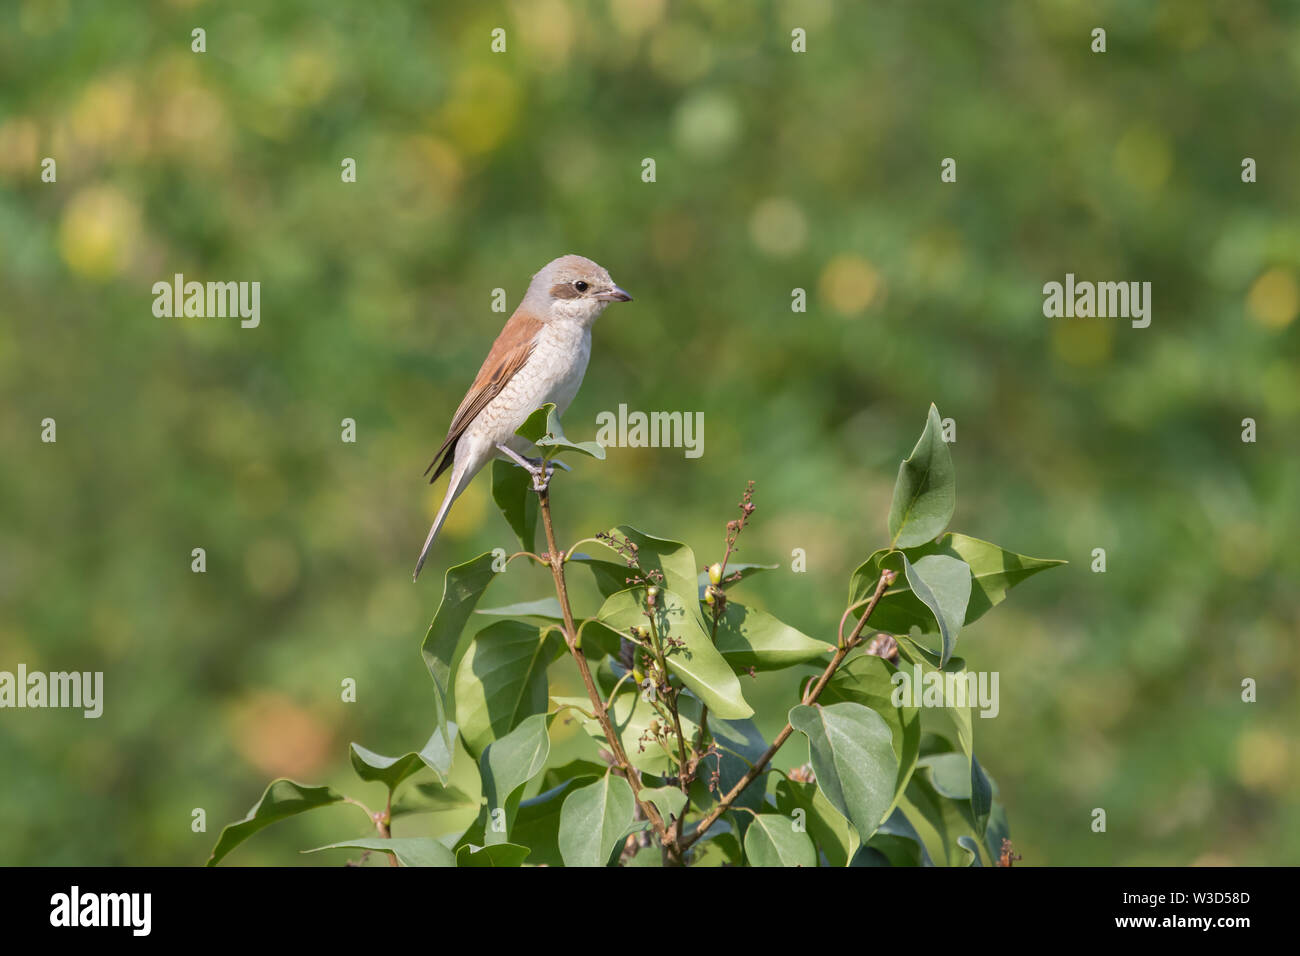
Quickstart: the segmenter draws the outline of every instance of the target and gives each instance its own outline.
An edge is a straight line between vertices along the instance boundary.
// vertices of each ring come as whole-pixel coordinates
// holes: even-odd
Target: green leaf
[[[443,597],[421,647],[421,651],[434,682],[437,726],[450,750],[454,735],[448,733],[448,724],[455,711],[452,677],[455,665],[466,644],[463,633],[470,615],[495,576],[493,555],[489,552],[460,565],[449,568],[446,573]]]
[[[456,858],[448,848],[436,839],[424,837],[386,838],[374,837],[341,842],[302,851],[306,853],[313,853],[334,849],[359,849],[392,853],[401,865],[411,867],[453,867],[457,865]]]
[[[629,587],[628,581],[636,572],[624,564],[596,559],[584,553],[575,553],[569,560],[592,571],[596,586],[604,599]]]
[[[718,623],[715,646],[735,672],[742,673],[751,667],[758,671],[776,670],[818,659],[833,651],[832,645],[809,637],[764,611],[748,607],[728,600]]]
[[[548,403],[533,412],[515,432],[538,446],[544,457],[548,459],[565,450],[575,451],[599,460],[604,460],[606,456],[603,446],[594,441],[575,443],[568,440],[564,433],[554,404]]]
[[[956,533],[948,535],[931,547],[934,553],[948,553],[964,561],[970,567],[974,585],[964,622],[970,624],[1005,599],[1008,590],[1038,572],[1067,564],[1064,560],[1034,558],[1007,551],[989,542]]]
[[[655,618],[661,639],[669,636],[684,642],[684,646],[667,649],[666,660],[669,669],[722,719],[748,718],[754,712],[744,698],[738,678],[726,660],[714,646],[700,616],[690,608],[700,606],[694,597],[683,598],[679,592],[660,589]],[[623,636],[630,638],[630,627],[646,625],[644,588],[636,587],[616,594],[606,600],[598,615],[600,621]]]
[[[505,843],[519,804],[520,792],[525,784],[544,769],[550,752],[549,729],[550,715],[538,714],[525,720],[511,732],[488,745],[480,759],[483,794],[486,800],[481,816],[485,824],[484,844]],[[495,829],[498,809],[504,811],[505,830]]]
[[[326,786],[314,787],[281,778],[271,782],[258,802],[243,819],[227,826],[223,829],[206,865],[214,866],[232,850],[249,837],[270,824],[300,813],[346,800],[346,796]]]
[[[609,711],[610,718],[632,765],[642,772],[660,775],[667,773],[672,763],[659,744],[643,743],[650,721],[659,718],[653,707],[625,684],[624,690],[615,697]],[[599,722],[575,710],[565,710],[563,719],[580,719],[585,732],[598,742],[603,741],[608,745]],[[575,706],[583,711],[590,711],[591,704],[587,697],[565,697],[552,695],[552,701],[559,707]],[[698,728],[687,713],[682,713],[683,734],[693,740]]]
[[[1001,802],[996,799],[996,783],[988,778],[994,793],[989,816],[985,833],[985,846],[991,860],[996,864],[1002,854],[1002,841],[1010,838],[1010,831],[1006,811]]]
[[[903,561],[906,578],[914,593],[932,612],[938,624],[942,642],[941,667],[951,657],[964,619],[971,591],[970,569],[964,562],[944,555],[931,555],[918,559],[914,565],[904,556]]]
[[[350,758],[354,770],[364,782],[383,782],[391,794],[403,781],[425,767],[434,770],[442,783],[446,783],[452,760],[452,752],[440,732],[435,731],[421,751],[407,753],[398,757],[389,757],[375,753],[354,742],[350,748]],[[453,740],[457,731],[456,724],[448,724],[450,734]]]
[[[815,783],[782,779],[777,783],[775,793],[777,810],[791,818],[797,809],[804,812],[807,830],[832,867],[842,867],[847,865],[857,850],[860,842],[856,831],[845,817],[833,807]]]
[[[745,856],[753,867],[813,867],[817,865],[816,850],[808,833],[795,830],[793,822],[790,818],[776,814],[765,813],[755,815],[744,837]]]
[[[888,523],[892,548],[906,548],[922,544],[939,536],[952,518],[955,507],[955,476],[949,448],[942,438],[942,425],[937,408],[931,404],[923,432],[910,456],[901,463],[895,485]]]
[[[970,801],[945,797],[934,785],[933,767],[925,766],[914,775],[900,804],[901,809],[920,837],[930,858],[941,866],[971,866],[971,847],[978,844],[977,834],[971,820]],[[959,841],[962,836],[971,838],[967,841]],[[949,782],[957,778],[949,775]]]
[[[719,586],[725,591],[729,590],[731,586],[761,571],[778,569],[779,564],[735,563],[728,563],[724,577]],[[697,583],[699,599],[704,600],[706,589],[710,583],[708,571],[701,571],[697,577]],[[740,577],[733,580],[733,576],[739,572]]]
[[[577,622],[581,649],[589,662],[598,660],[606,656],[617,660],[622,639],[620,634],[594,619]]]
[[[491,484],[493,499],[520,543],[522,551],[536,552],[537,524],[539,509],[538,495],[534,492],[532,474],[512,462],[497,458],[492,461]]]
[[[970,770],[970,764],[961,753],[944,753],[925,756],[919,760],[919,765],[927,769],[930,775],[931,785],[940,796],[956,800],[970,800],[972,792]]]
[[[604,867],[612,852],[634,821],[635,798],[626,779],[607,772],[603,778],[590,785],[574,791],[565,799],[561,814],[558,842],[566,866]]]
[[[869,849],[883,855],[890,866],[934,866],[921,837],[901,809],[895,809],[863,850]],[[850,865],[865,865],[858,857]]]
[[[565,766],[577,776],[566,776],[541,794],[521,802],[511,829],[511,841],[531,848],[529,862],[533,865],[559,866],[563,864],[558,842],[559,825],[563,803],[568,794],[578,787],[599,778],[607,769],[602,766],[592,775],[576,760]],[[546,771],[543,786],[557,774],[566,768],[551,768]]]
[[[993,798],[992,784],[979,763],[977,758],[972,754],[970,762],[972,795],[971,802],[973,819],[977,832],[982,836],[986,835],[992,810]]]
[[[646,576],[657,570],[663,577],[661,586],[683,597],[697,595],[698,566],[693,550],[682,542],[652,536],[629,526],[621,525],[609,532],[618,537],[624,538],[636,546],[636,555],[639,566]],[[689,603],[701,625],[706,624],[697,599]],[[629,569],[625,569],[624,579],[634,573]]]
[[[543,788],[548,790],[576,779],[589,778],[594,779],[603,775],[608,768],[606,763],[583,758],[575,758],[562,765],[549,767],[543,777]],[[524,802],[529,803],[541,798],[540,796]]]
[[[642,788],[641,797],[655,806],[666,823],[672,819],[680,815],[686,802],[686,795],[677,787],[667,786],[652,788]]]
[[[471,844],[461,845],[455,853],[455,865],[459,867],[519,867],[530,854],[530,847],[509,843],[499,843],[481,847]]]
[[[888,725],[877,713],[858,703],[843,702],[831,705],[796,705],[789,713],[790,725],[808,738],[810,758],[819,787],[832,805],[852,823],[863,841],[870,839],[892,806],[898,769]]]
[[[661,847],[651,845],[640,849],[625,865],[627,867],[663,867]]]
[[[963,624],[970,625],[1003,600],[1008,590],[1040,571],[1065,564],[1059,560],[1035,558],[1010,552],[986,541],[951,532],[938,541],[908,550],[907,555],[912,562],[931,554],[942,554],[965,561],[971,570],[973,585]],[[911,626],[921,627],[923,633],[933,633],[938,625],[913,593],[901,574],[881,599],[871,619],[872,628],[893,633],[909,633]],[[881,570],[883,558],[895,552],[880,550],[855,570],[851,583],[849,602],[854,603],[872,594]],[[893,561],[894,570],[901,569],[901,562]]]
[[[969,694],[969,682],[964,659],[955,657],[946,662],[941,670],[938,666],[938,657],[901,634],[897,639],[900,652],[900,669],[905,671],[909,684],[902,689],[908,702],[914,698],[925,703],[928,683],[936,679],[928,676],[934,672],[942,675],[944,691],[942,697],[931,705],[922,707],[922,730],[941,734],[954,740],[969,760],[973,758],[973,730],[970,705],[975,701]],[[949,696],[947,690],[950,683],[956,696],[959,684],[966,688],[967,705],[948,705]]]
[[[983,836],[986,831],[992,807],[992,786],[977,759],[960,753],[933,754],[920,759],[919,766],[926,768],[930,775],[930,783],[938,795],[958,803],[966,820],[978,835]]]
[[[979,845],[976,839],[968,835],[962,835],[957,837],[956,841],[959,848],[968,854],[967,863],[961,864],[970,867],[978,867],[982,866],[979,854]]]
[[[562,611],[558,600],[552,596],[529,602],[522,602],[510,605],[487,609],[478,609],[474,613],[489,616],[518,618],[525,617],[548,621],[562,621]]]
[[[477,810],[481,803],[481,797],[472,794],[455,785],[445,786],[433,783],[419,783],[405,790],[392,805],[391,814],[393,818],[416,813],[445,813],[466,810],[470,808]]]
[[[895,708],[893,701],[896,686],[894,680],[897,668],[884,659],[864,653],[855,653],[840,665],[818,700],[825,705],[849,700],[868,707],[880,715],[890,729],[892,743],[898,763],[894,802],[901,796],[916,765],[922,731],[921,708],[908,704]]]
[[[550,627],[539,627],[515,620],[504,620],[493,623],[478,633],[460,661],[455,678],[456,717],[468,751],[477,758],[493,740],[506,735],[528,717],[546,712],[548,705],[547,667],[564,651],[564,642],[559,632]]]

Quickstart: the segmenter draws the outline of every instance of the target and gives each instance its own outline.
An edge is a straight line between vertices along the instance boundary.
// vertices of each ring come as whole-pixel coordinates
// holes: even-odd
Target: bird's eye
[[[585,292],[589,287],[588,283],[582,280],[578,280],[573,283],[575,289],[579,292]]]

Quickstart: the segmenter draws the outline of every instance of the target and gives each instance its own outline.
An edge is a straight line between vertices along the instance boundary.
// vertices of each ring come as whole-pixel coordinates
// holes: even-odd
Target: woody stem
[[[663,819],[653,804],[641,797],[642,786],[639,776],[630,764],[620,737],[613,726],[603,699],[596,686],[584,652],[577,645],[577,632],[567,591],[564,569],[564,553],[557,547],[551,516],[548,480],[537,492],[548,548],[547,560],[550,566],[558,600],[561,606],[566,644],[577,665],[595,714],[618,766],[627,780],[638,803],[663,843],[675,857],[679,852]]]

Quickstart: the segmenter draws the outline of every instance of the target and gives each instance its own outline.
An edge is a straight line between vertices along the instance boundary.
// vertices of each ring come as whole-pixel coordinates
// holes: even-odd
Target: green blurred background
[[[553,499],[565,541],[623,522],[693,543],[702,561],[715,560],[746,479],[755,479],[759,508],[738,559],[783,563],[737,592],[819,637],[834,633],[852,568],[881,543],[896,466],[918,436],[930,400],[957,422],[958,530],[1071,565],[1030,581],[960,638],[970,668],[1001,672],[1001,715],[975,722],[976,748],[1005,801],[1025,864],[1292,863],[1300,856],[1296,528],[1300,526],[1299,191],[1300,11],[1260,0],[1008,3],[679,0],[525,0],[509,3],[34,2],[0,5],[0,669],[105,671],[105,713],[0,710],[0,864],[197,864],[275,775],[341,786],[374,803],[379,788],[352,782],[348,741],[391,755],[422,746],[432,725],[431,683],[418,652],[448,565],[512,542],[483,475],[460,500],[418,586],[409,573],[443,489],[419,477],[504,317],[489,310],[494,287],[516,305],[532,272],[563,252],[595,257],[637,298],[599,320],[586,384],[565,420],[571,438],[592,439],[602,409],[704,411],[704,457],[669,449],[618,449],[559,478]],[[1069,272],[1082,279],[1151,281],[1153,322],[1043,318],[1041,286]],[[261,281],[261,328],[226,319],[156,319],[150,286],[181,271],[188,279]],[[238,849],[230,863],[339,864],[296,851],[363,832],[361,815],[341,807],[279,825]],[[769,735],[780,726],[796,675],[785,671],[752,691]],[[548,594],[545,574],[514,565],[484,604]],[[1108,53],[1089,52],[1095,26],[1108,29]],[[1108,810],[1108,833],[1090,832],[1092,808]],[[190,573],[193,547],[207,549],[207,574]],[[57,184],[39,181],[43,157],[57,159]],[[942,158],[957,159],[958,182],[940,183]],[[1258,680],[1258,703],[1240,701],[1242,678]],[[1258,183],[1241,182],[1242,157],[1258,161]],[[358,182],[340,182],[342,158],[357,159]],[[57,444],[39,441],[44,417],[57,419]],[[790,312],[793,288],[808,290],[808,312]],[[1242,418],[1258,421],[1258,443],[1241,442]],[[358,681],[357,703],[339,700],[343,677]],[[207,53],[190,52],[192,28],[207,30]],[[489,51],[494,27],[507,29],[507,53]],[[792,549],[806,549],[808,572],[790,573]],[[790,52],[794,27],[806,29],[808,53]],[[191,832],[192,809],[205,808],[208,833]],[[657,183],[641,181],[642,158],[656,159]],[[1107,549],[1107,573],[1089,570],[1096,547]],[[340,421],[351,417],[359,441],[340,442]]]

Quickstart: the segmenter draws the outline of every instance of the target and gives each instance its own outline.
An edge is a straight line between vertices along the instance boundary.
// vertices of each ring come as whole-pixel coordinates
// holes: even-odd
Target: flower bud
[[[719,585],[722,577],[722,565],[719,563],[715,563],[709,567],[708,572],[710,582],[714,585]]]
[[[704,601],[707,605],[711,607],[715,605],[716,599],[714,589],[711,587],[706,590]]]

